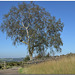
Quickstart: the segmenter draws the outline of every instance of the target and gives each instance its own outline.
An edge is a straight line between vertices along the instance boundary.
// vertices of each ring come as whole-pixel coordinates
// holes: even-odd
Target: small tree
[[[53,47],[58,51],[62,50],[61,49],[60,46],[63,45],[62,41],[60,37],[60,35],[63,29],[63,22],[62,24],[60,19],[56,21],[55,17],[53,15],[53,17],[47,12],[46,11],[44,8],[40,7],[37,5],[36,5],[32,2],[28,4],[27,5],[24,1],[22,4],[18,5],[18,7],[12,7],[8,13],[9,14],[4,15],[4,19],[2,25],[1,23],[1,27],[0,27],[2,31],[7,33],[7,36],[11,38],[13,40],[13,44],[16,45],[16,43],[21,44],[23,43],[24,44],[28,46],[28,50],[30,58],[31,61],[32,59],[33,52],[36,51],[34,50],[39,51],[40,49],[38,48],[42,48],[41,49],[41,51],[43,46],[44,50],[49,47]]]

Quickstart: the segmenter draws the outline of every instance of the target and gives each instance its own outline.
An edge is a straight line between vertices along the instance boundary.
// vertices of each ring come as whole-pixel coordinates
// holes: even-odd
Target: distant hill
[[[0,58],[0,62],[6,61],[7,62],[19,62],[23,60],[25,58]],[[71,56],[75,56],[75,53],[69,53],[69,54],[57,56],[54,56],[56,58],[57,57],[59,57],[68,56],[66,57]],[[53,57],[53,56],[49,56],[51,57],[47,57],[49,58]],[[43,59],[44,59],[44,58],[43,57]],[[41,59],[40,58],[40,60],[41,60]]]
[[[25,58],[0,58],[0,62],[6,61],[7,62],[19,62],[23,60]]]

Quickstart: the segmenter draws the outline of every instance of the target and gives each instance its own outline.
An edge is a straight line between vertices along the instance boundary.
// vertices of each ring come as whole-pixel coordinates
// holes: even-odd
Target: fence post
[[[22,67],[24,67],[24,62],[22,60]]]
[[[4,69],[6,69],[6,62],[4,60]]]

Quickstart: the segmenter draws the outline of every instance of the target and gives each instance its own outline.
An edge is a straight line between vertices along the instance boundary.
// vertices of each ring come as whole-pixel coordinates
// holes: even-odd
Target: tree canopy
[[[56,20],[56,18],[55,17],[50,15],[51,14],[44,9],[46,8],[43,8],[35,4],[33,3],[35,2],[31,2],[28,4],[24,2],[23,3],[18,5],[18,7],[12,7],[8,13],[4,15],[2,25],[1,23],[0,29],[2,32],[6,32],[7,36],[11,38],[13,40],[13,44],[16,45],[18,42],[18,44],[22,44],[22,43],[28,46],[29,56],[30,54],[30,59],[32,59],[32,55],[34,52],[35,51],[37,52],[41,50],[44,50],[50,47],[51,48],[53,49],[51,50],[55,49],[57,51],[61,51],[61,47],[59,47],[63,45],[63,44],[60,36],[62,31],[63,31],[63,26],[64,26],[62,22],[61,23],[61,19]]]

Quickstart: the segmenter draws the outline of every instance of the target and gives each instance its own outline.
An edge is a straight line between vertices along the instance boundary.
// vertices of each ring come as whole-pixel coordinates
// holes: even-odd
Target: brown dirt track
[[[20,67],[15,67],[8,69],[0,70],[0,74],[20,74],[18,72],[18,68]]]

